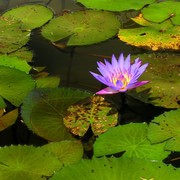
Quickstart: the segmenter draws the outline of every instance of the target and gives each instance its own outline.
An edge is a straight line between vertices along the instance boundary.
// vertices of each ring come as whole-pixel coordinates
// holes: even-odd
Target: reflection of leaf
[[[65,125],[72,133],[76,135],[83,136],[87,131],[90,125],[91,125],[92,130],[95,135],[98,135],[106,131],[110,128],[115,126],[117,123],[118,115],[117,113],[110,115],[108,115],[109,111],[112,109],[111,104],[106,101],[103,97],[99,96],[93,96],[88,100],[84,102],[74,105],[70,106],[67,110],[67,113],[63,120]]]
[[[154,160],[161,160],[165,158],[171,152],[167,152],[163,150],[164,145],[163,143],[155,145],[151,145],[149,140],[147,138],[147,124],[141,124],[135,123],[137,124],[129,124],[116,127],[111,129],[98,137],[94,145],[94,155],[96,156],[100,156],[113,154],[118,153],[125,151],[124,155],[122,156],[131,157],[144,158]]]
[[[81,11],[70,14],[66,14],[62,16],[53,19],[48,23],[50,24],[45,25],[42,30],[42,35],[46,38],[53,42],[69,37],[69,41],[68,41],[67,45],[85,45],[92,44],[106,40],[110,38],[115,35],[118,31],[120,25],[119,21],[113,13],[102,11],[98,11],[89,10],[85,11]]]
[[[128,91],[127,93],[135,98],[140,100],[146,103],[151,103],[158,106],[162,106],[168,108],[176,108],[180,107],[178,101],[179,101],[178,97],[180,96],[180,90],[179,92],[180,86],[179,65],[179,56],[175,54],[158,53],[155,53],[151,54],[144,54],[133,56],[134,59],[138,57],[140,57],[145,64],[145,62],[149,63],[148,67],[146,71],[140,78],[140,80],[149,80],[150,82],[144,86],[139,87],[134,90]]]
[[[153,2],[155,1],[153,0],[140,1],[128,0],[129,1],[125,0],[77,0],[77,2],[79,2],[83,4],[85,6],[89,8],[101,10],[119,11],[134,10],[138,10],[142,8],[144,6]]]
[[[180,27],[178,26],[173,26],[170,20],[168,20],[164,22],[159,24],[157,23],[151,23],[145,20],[144,20],[142,16],[139,16],[139,17],[132,19],[136,22],[140,24],[145,26],[146,27],[142,27],[127,29],[121,29],[120,28],[118,37],[123,41],[129,44],[140,47],[149,48],[155,51],[161,49],[168,49],[179,50],[180,46],[180,35],[179,37],[180,31]]]
[[[170,1],[165,1],[167,2],[162,2],[154,3],[143,9],[142,12],[144,18],[150,21],[155,22],[157,23],[162,22],[167,19],[170,18],[174,25],[180,25],[180,13],[179,9],[180,5],[180,2]]]
[[[43,89],[37,90],[31,93],[25,100],[23,104],[22,111],[22,115],[25,122],[30,129],[37,134],[42,137],[51,141],[58,141],[66,139],[68,139],[71,137],[69,133],[66,129],[63,122],[63,117],[68,106],[77,102],[80,100],[89,96],[89,93],[78,90],[76,90],[68,88],[55,88],[53,89]]]
[[[27,5],[15,8],[8,11],[1,16],[7,19],[11,19],[13,20],[21,23],[21,29],[26,30],[33,29],[41,26],[44,24],[53,17],[53,12],[48,8],[42,5],[36,4],[32,5]]]
[[[34,82],[30,76],[23,72],[16,69],[11,68],[7,67],[0,66],[0,90],[1,88],[0,94],[1,96],[11,102],[13,105],[18,106],[20,105],[25,97],[34,87]]]
[[[26,179],[29,180],[45,180],[47,176],[51,176],[54,172],[62,167],[62,163],[53,155],[51,153],[44,149],[39,147],[27,146],[12,146],[8,147],[0,148],[0,179],[3,180],[11,180],[15,179],[22,180]]]
[[[180,151],[180,128],[179,130],[180,124],[180,109],[177,110],[168,112],[167,112],[157,117],[151,122],[149,127],[148,130],[148,137],[152,143],[158,143],[167,140],[165,147],[166,150],[179,151]]]
[[[82,160],[81,162],[68,166],[57,172],[55,172],[55,175],[50,179],[53,180],[176,180],[180,179],[180,171],[170,165],[168,166],[161,162],[155,162],[149,161],[142,159],[138,159],[134,158],[132,159],[123,157],[119,158],[108,158],[105,157],[101,158],[94,158],[91,160]]]
[[[18,109],[15,109],[11,111],[4,115],[0,117],[0,131],[1,131],[5,129],[14,124],[18,116]]]

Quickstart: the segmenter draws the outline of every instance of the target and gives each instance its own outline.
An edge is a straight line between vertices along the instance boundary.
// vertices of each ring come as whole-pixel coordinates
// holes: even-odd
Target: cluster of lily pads
[[[144,63],[149,62],[147,72],[140,78],[150,80],[149,84],[136,90],[127,92],[128,95],[144,102],[167,108],[176,109],[165,113],[155,118],[149,123],[131,123],[124,125],[118,125],[118,111],[113,109],[113,105],[101,96],[95,96],[88,92],[71,88],[59,87],[60,77],[49,76],[43,67],[31,67],[33,53],[27,49],[26,45],[30,39],[32,30],[39,27],[42,36],[58,47],[60,40],[68,38],[66,46],[77,46],[88,45],[101,42],[118,35],[120,40],[136,46],[148,47],[153,50],[164,49],[179,50],[179,13],[178,8],[179,2],[175,1],[156,2],[152,0],[142,1],[116,1],[108,0],[104,1],[96,0],[76,0],[89,9],[55,17],[52,10],[42,5],[27,5],[12,9],[4,13],[0,17],[0,117],[0,131],[4,130],[20,120],[34,133],[48,141],[45,145],[36,147],[31,145],[13,145],[0,148],[0,179],[4,180],[15,179],[31,179],[35,180],[44,179],[62,179],[66,180],[93,179],[110,179],[114,180],[125,179],[156,179],[161,180],[180,179],[180,171],[171,165],[167,165],[163,162],[171,153],[180,151],[180,134],[179,130],[180,122],[179,98],[180,80],[178,66],[179,58],[176,54],[172,56],[167,54],[133,55],[132,58],[141,57]],[[141,26],[129,29],[121,27],[122,22],[118,19],[117,12],[132,10],[140,11],[139,15],[131,19]],[[83,139],[91,128],[92,134],[88,142],[84,143]],[[160,16],[156,16],[156,8],[160,12]],[[89,158],[88,151],[92,153],[92,159]],[[169,57],[173,57],[169,64]],[[166,9],[167,5],[173,8]]]

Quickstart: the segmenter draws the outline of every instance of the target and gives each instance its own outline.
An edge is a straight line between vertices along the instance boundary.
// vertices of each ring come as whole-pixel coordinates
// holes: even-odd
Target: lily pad
[[[0,108],[5,108],[6,106],[6,104],[3,98],[0,96]]]
[[[30,5],[26,5],[15,8],[8,11],[3,14],[2,17],[6,19],[10,19],[17,22],[21,23],[21,26],[20,26],[22,30],[32,30],[32,29],[40,27],[48,21],[53,17],[53,12],[48,8],[42,5],[38,4],[28,4]]]
[[[169,18],[170,18],[173,24],[176,25],[180,25],[180,13],[179,9],[180,5],[180,2],[174,1],[164,1],[166,2],[161,2],[152,4],[145,8],[141,11],[143,15],[144,18],[152,22],[154,22],[159,23],[164,21]]]
[[[144,6],[148,4],[150,4],[154,2],[156,0],[143,0],[139,1],[129,0],[111,0],[77,0],[77,2],[79,2],[88,8],[90,8],[100,10],[118,11],[134,10],[138,10],[142,8]]]
[[[0,94],[1,96],[11,102],[13,105],[18,106],[22,103],[23,100],[27,95],[34,87],[35,85],[33,80],[30,75],[28,75],[24,72],[20,71],[16,69],[2,66],[0,66],[0,90],[1,88]]]
[[[180,88],[179,59],[179,56],[175,54],[171,53],[154,53],[152,54],[144,54],[133,56],[135,60],[135,58],[140,57],[143,61],[143,63],[147,62],[149,64],[146,71],[140,78],[140,80],[149,80],[150,82],[144,86],[139,87],[134,90],[132,90],[128,91],[128,94],[146,103],[150,103],[157,106],[162,106],[168,108],[179,108],[180,106],[179,102],[180,92],[179,90]]]
[[[15,21],[11,19],[7,19],[1,16],[0,19],[0,53],[9,53],[15,51],[23,46],[29,41],[30,37],[30,33],[26,31],[22,31],[20,28],[20,23]]]
[[[11,111],[4,115],[0,117],[0,131],[2,131],[15,123],[15,122],[18,117],[18,109],[15,109]]]
[[[108,116],[108,114],[112,108],[111,104],[106,101],[103,97],[99,96],[94,96],[89,99],[86,99],[85,101],[75,105],[70,106],[67,110],[67,115],[63,118],[65,126],[69,129],[71,133],[76,134],[74,135],[82,136],[86,133],[89,128],[89,126],[91,126],[93,133],[96,135],[102,134],[110,128],[115,126],[117,124],[118,118],[118,113],[116,112],[110,115],[110,113]]]
[[[65,38],[69,38],[67,45],[69,46],[80,45],[87,45],[96,43],[107,40],[117,34],[118,30],[120,26],[120,23],[116,16],[112,13],[103,11],[99,11],[88,10],[84,11],[81,11],[70,14],[66,14],[53,19],[46,25],[42,28],[42,35],[46,38],[52,42],[55,42],[61,40]]]
[[[59,142],[52,142],[43,146],[43,148],[44,148],[53,153],[64,165],[68,165],[73,164],[81,160],[81,159],[83,155],[83,147],[81,142],[79,141],[61,141]]]
[[[37,90],[31,93],[25,100],[22,107],[22,114],[25,124],[34,132],[40,136],[51,141],[58,141],[68,139],[72,139],[71,135],[69,133],[64,125],[63,121],[63,117],[65,114],[66,110],[70,105],[75,103],[82,99],[87,97],[91,95],[90,94],[86,92],[81,91],[68,88],[54,88],[50,89],[43,89]]]
[[[179,130],[180,124],[180,109],[177,110],[168,112],[167,112],[157,117],[151,122],[149,127],[148,130],[148,137],[152,143],[160,143],[158,142],[166,141],[165,149],[167,150],[176,151],[180,151],[180,128]]]
[[[147,138],[147,131],[148,125],[146,124],[139,123],[133,124],[134,123],[115,127],[110,129],[110,130],[103,134],[98,137],[94,145],[94,156],[99,157],[97,156],[109,155],[122,152],[125,151],[124,155],[122,156],[128,157],[132,157],[143,158],[153,160],[162,160],[167,157],[170,152],[168,152],[164,151],[164,143],[157,144],[152,146],[150,142]]]
[[[15,179],[22,180],[26,179],[29,180],[33,179],[34,180],[42,180],[47,178],[45,177],[51,177],[54,172],[62,167],[62,163],[52,154],[43,148],[30,146],[22,146],[18,145],[20,146],[13,146],[0,148],[0,179],[5,180]]]
[[[145,25],[145,27],[140,27],[128,29],[120,29],[118,35],[119,39],[127,43],[135,46],[140,47],[151,49],[155,51],[163,49],[172,50],[180,50],[180,26],[175,26],[170,22],[172,21],[168,20],[162,23],[154,23],[146,21],[141,15],[138,17],[131,20],[133,20],[141,25]]]
[[[52,180],[81,180],[79,179],[85,180],[83,179],[90,180],[171,180],[180,179],[180,171],[170,165],[168,166],[164,164],[161,162],[155,162],[144,160],[145,159],[127,158],[123,157],[119,158],[109,158],[104,157],[100,158],[94,158],[91,160],[83,160],[78,163],[65,167],[61,170],[55,173],[52,178],[49,179]]]

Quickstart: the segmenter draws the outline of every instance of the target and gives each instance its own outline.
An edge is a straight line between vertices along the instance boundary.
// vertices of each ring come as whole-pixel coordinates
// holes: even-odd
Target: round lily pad
[[[69,14],[66,14],[53,19],[46,25],[42,28],[42,35],[46,38],[52,42],[55,42],[61,40],[65,38],[69,38],[67,45],[69,46],[78,45],[87,45],[96,43],[107,40],[113,36],[117,33],[120,26],[120,23],[116,16],[112,13],[103,11],[99,11],[88,10],[84,11],[81,11]]]
[[[176,25],[180,25],[180,13],[179,9],[180,5],[180,2],[174,1],[164,1],[166,2],[161,2],[152,4],[145,8],[141,11],[143,15],[144,18],[152,22],[154,22],[158,23],[162,22],[167,19],[170,18],[173,24]]]

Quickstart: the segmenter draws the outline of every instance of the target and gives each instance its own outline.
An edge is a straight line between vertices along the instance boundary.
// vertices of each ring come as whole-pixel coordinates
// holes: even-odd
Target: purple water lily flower
[[[99,68],[97,68],[101,74],[102,75],[97,74],[93,72],[90,72],[97,80],[104,84],[108,86],[108,87],[97,92],[96,94],[113,94],[126,91],[148,83],[150,81],[142,81],[138,82],[138,79],[146,69],[148,65],[148,63],[145,64],[141,66],[142,61],[139,58],[135,59],[134,64],[131,65],[130,59],[130,55],[129,54],[125,60],[123,54],[120,54],[118,61],[114,55],[112,55],[112,62],[110,63],[106,60],[103,61],[106,63],[98,62],[97,61],[98,67]]]

